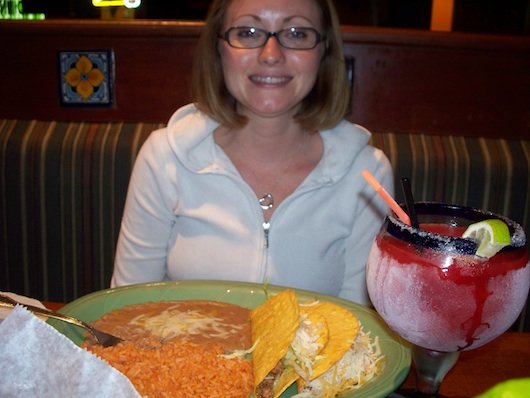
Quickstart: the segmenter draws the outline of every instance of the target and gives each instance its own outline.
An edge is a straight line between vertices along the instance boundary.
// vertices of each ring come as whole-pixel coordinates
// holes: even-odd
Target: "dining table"
[[[467,398],[474,397],[484,392],[498,383],[511,379],[524,378],[530,378],[530,332],[507,331],[492,341],[476,349],[461,352],[458,361],[445,377],[440,390],[440,394],[448,398]],[[408,374],[399,389],[413,389],[415,385],[415,374],[413,364]],[[63,307],[64,303],[46,301],[42,303],[49,309],[56,311]]]
[[[474,397],[505,380],[520,378],[530,378],[530,332],[524,332],[508,331],[486,344],[473,350],[463,351],[454,367],[449,371],[441,385],[440,394],[444,396],[453,398]],[[413,388],[415,384],[415,374],[412,366],[410,371],[401,388]],[[530,390],[527,396],[530,397]]]

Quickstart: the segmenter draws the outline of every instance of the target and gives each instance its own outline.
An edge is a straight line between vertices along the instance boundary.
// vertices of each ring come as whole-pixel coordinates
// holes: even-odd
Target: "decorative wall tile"
[[[59,51],[60,87],[60,96],[62,105],[92,105],[109,106],[113,104],[114,86],[114,54],[112,50],[104,50],[102,51]]]

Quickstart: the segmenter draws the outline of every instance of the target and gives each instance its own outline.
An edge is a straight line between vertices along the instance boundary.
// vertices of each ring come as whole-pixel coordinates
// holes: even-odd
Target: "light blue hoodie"
[[[167,127],[153,132],[144,144],[136,160],[130,183],[116,255],[112,286],[167,280],[192,279],[219,279],[273,284],[309,290],[342,297],[363,304],[369,304],[365,280],[365,263],[373,240],[388,210],[385,204],[365,181],[361,174],[364,169],[369,170],[392,195],[393,191],[393,177],[389,161],[381,151],[369,145],[370,132],[344,120],[334,128],[320,133],[324,144],[324,153],[320,162],[294,192],[279,204],[270,220],[268,243],[265,235],[263,214],[255,194],[220,147],[214,142],[213,133],[219,124],[189,104],[172,116]]]

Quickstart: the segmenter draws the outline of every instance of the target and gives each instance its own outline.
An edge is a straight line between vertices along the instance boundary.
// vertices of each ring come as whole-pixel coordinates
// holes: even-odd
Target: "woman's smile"
[[[253,82],[260,85],[273,86],[282,86],[288,83],[292,80],[292,77],[284,76],[280,76],[258,75],[251,75],[250,74],[249,79]]]

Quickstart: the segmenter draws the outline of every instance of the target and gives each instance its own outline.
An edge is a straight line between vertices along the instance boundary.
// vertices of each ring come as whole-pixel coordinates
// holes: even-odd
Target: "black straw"
[[[419,225],[415,209],[413,196],[411,187],[409,179],[405,177],[401,178],[401,183],[406,205],[407,211],[411,221],[411,226],[415,228],[419,228]]]

